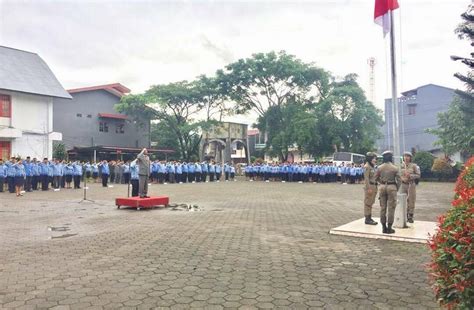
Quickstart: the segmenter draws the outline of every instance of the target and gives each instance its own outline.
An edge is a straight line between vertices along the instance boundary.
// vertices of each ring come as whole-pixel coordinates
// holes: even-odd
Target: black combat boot
[[[392,229],[392,224],[390,223],[389,222],[387,230],[387,234],[392,234],[396,232],[394,231],[396,230]]]
[[[370,217],[372,216],[366,216],[365,219],[365,224],[370,225],[376,225],[379,224]]]
[[[385,223],[382,223],[383,231],[383,233],[388,233],[387,227]]]
[[[408,214],[407,217],[407,222],[410,223],[414,223],[413,214]]]

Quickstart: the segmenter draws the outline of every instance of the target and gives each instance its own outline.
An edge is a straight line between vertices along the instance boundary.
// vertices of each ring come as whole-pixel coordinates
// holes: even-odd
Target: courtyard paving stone
[[[289,309],[434,309],[438,308],[428,282],[425,266],[430,259],[426,245],[383,240],[355,238],[327,234],[330,229],[361,217],[363,196],[362,185],[265,183],[240,181],[231,183],[166,185],[150,185],[150,195],[170,195],[171,202],[197,204],[205,210],[198,212],[173,211],[165,208],[150,210],[116,209],[113,198],[126,195],[126,185],[103,189],[97,184],[90,184],[89,198],[95,201],[80,203],[82,190],[67,190],[29,193],[19,198],[6,193],[0,193],[0,309],[146,309],[154,308],[259,309],[272,308]],[[433,221],[450,206],[454,184],[423,183],[419,184],[415,219]],[[62,227],[65,231],[50,231],[47,227]],[[374,205],[374,215],[378,215],[379,207]]]

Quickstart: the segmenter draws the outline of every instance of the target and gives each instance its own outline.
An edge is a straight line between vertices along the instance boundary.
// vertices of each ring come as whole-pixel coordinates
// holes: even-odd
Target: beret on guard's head
[[[390,155],[388,154],[393,155],[393,152],[389,150],[387,150],[383,152],[382,155],[383,156]]]
[[[377,156],[376,153],[372,152],[367,152],[366,155],[368,157],[376,157]]]
[[[405,156],[406,155],[412,157],[413,157],[412,153],[410,152],[404,152],[403,155]]]

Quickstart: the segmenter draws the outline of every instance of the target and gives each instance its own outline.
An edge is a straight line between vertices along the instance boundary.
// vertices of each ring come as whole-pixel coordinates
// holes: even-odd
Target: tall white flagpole
[[[394,153],[393,155],[394,163],[398,168],[401,174],[400,140],[398,105],[397,79],[396,64],[395,42],[393,10],[390,10],[390,44],[391,66],[392,101],[392,121],[393,139]],[[403,228],[407,228],[407,218],[406,209],[407,195],[399,192],[397,194],[398,206],[395,212],[395,216],[394,227]]]
[[[394,163],[397,167],[401,168],[400,157],[400,148],[399,125],[398,100],[396,62],[395,40],[394,29],[394,23],[393,12],[394,11],[390,10],[390,45],[391,67],[391,75],[392,97],[392,130],[393,134],[394,158]]]

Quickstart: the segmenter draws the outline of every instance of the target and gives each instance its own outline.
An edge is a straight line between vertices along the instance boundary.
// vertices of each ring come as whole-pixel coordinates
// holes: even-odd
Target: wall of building
[[[430,151],[440,147],[433,145],[438,138],[434,135],[425,132],[427,128],[437,128],[437,114],[446,111],[453,99],[454,94],[454,90],[447,88],[434,85],[427,85],[422,87],[418,88],[416,96],[405,98],[399,100],[399,116],[400,124],[399,128],[400,136],[400,151],[407,151],[418,150]],[[378,148],[380,152],[387,149],[393,149],[392,121],[391,100],[386,98],[385,103],[385,125],[380,129],[384,137],[378,141]],[[409,106],[413,106],[416,112],[410,115],[410,110]]]
[[[11,118],[1,118],[0,125],[12,127],[13,130],[21,131],[21,137],[11,138],[0,136],[1,140],[11,141],[11,155],[24,157],[28,156],[40,158],[52,156],[52,140],[50,134],[53,130],[53,119],[52,115],[53,109],[53,99],[50,97],[1,90],[0,92],[11,96],[12,109],[11,112]]]
[[[97,114],[102,113],[118,114],[114,107],[121,99],[104,90],[95,90],[86,92],[72,93],[73,100],[59,99],[54,99],[54,130],[63,133],[63,142],[69,150],[74,147],[97,146],[144,147],[149,147],[149,123],[142,127],[130,120],[119,120],[99,118]],[[99,129],[100,122],[107,122],[108,126],[108,132],[100,132]],[[116,133],[116,125],[124,123],[124,133]],[[81,113],[81,117],[77,116]]]

